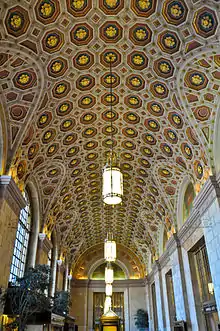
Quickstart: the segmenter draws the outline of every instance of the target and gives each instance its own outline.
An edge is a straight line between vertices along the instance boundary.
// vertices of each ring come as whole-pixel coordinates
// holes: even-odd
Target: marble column
[[[172,240],[175,242],[172,246],[172,250],[170,253],[170,263],[172,266],[172,272],[173,284],[175,301],[176,313],[176,317],[177,321],[181,321],[182,320],[187,321],[189,326],[190,321],[189,310],[187,298],[186,283],[184,271],[183,260],[181,248],[179,240],[176,234],[174,234]]]

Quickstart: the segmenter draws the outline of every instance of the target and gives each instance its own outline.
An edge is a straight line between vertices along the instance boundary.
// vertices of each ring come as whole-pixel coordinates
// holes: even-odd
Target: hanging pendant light
[[[121,172],[120,168],[117,163],[117,159],[115,154],[113,152],[113,133],[112,120],[113,116],[112,105],[112,97],[111,98],[110,106],[111,118],[111,149],[109,153],[109,157],[107,163],[104,168],[103,171],[103,183],[102,194],[104,203],[108,204],[109,205],[114,205],[118,204],[122,202],[123,190],[123,176]],[[110,96],[112,96],[112,76],[111,63],[111,58],[110,60]]]
[[[114,280],[114,274],[113,269],[110,263],[109,262],[105,268],[105,283],[108,284],[112,284]]]
[[[116,259],[116,243],[113,239],[112,234],[108,234],[107,238],[105,239],[104,248],[104,257],[107,263],[108,262],[114,262]]]
[[[123,179],[122,174],[119,167],[107,164],[106,165],[103,170],[103,202],[109,205],[115,205],[121,203],[122,199],[123,189]],[[109,161],[112,163],[112,160]]]
[[[106,296],[112,296],[112,284],[106,284],[105,290]]]

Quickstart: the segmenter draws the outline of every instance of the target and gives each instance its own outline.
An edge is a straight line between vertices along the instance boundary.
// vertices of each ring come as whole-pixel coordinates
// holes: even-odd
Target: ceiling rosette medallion
[[[158,45],[161,49],[163,51],[166,53],[171,54],[173,54],[179,51],[180,45],[180,40],[178,36],[175,32],[166,30],[168,31],[164,31],[158,35]]]
[[[99,6],[102,11],[107,15],[115,15],[119,13],[124,7],[124,0],[99,0]]]
[[[73,59],[73,65],[78,69],[82,70],[86,70],[90,68],[94,63],[94,56],[91,52],[87,51],[80,51],[82,52],[78,52]]]
[[[100,38],[106,43],[116,43],[122,38],[123,30],[121,26],[115,21],[108,21],[101,26],[100,29],[99,34],[100,32]],[[113,60],[112,61],[113,63]]]
[[[91,10],[92,6],[92,0],[72,0],[66,0],[67,8],[68,12],[74,16],[75,17],[80,17],[84,16]]]
[[[182,23],[186,20],[188,12],[188,9],[186,4],[185,1],[181,0],[175,1],[177,0],[165,0],[163,4],[163,6],[162,13],[167,22],[174,25],[178,25]]]
[[[92,40],[93,36],[93,30],[91,26],[86,23],[82,23],[84,24],[76,24],[72,29],[70,32],[70,36],[72,43],[73,43],[78,46],[86,45]]]
[[[146,18],[153,14],[155,12],[156,6],[157,1],[155,0],[131,0],[131,8],[136,15],[141,17],[145,17]]]
[[[187,72],[184,79],[187,86],[192,89],[197,90],[197,91],[203,89],[207,86],[208,82],[207,76],[203,73],[199,71],[193,70],[191,70]]]
[[[138,23],[129,29],[129,37],[132,42],[136,45],[140,46],[144,46],[150,43],[151,41],[152,36],[152,32],[150,28],[149,28],[147,24],[142,24]]]
[[[29,18],[27,10],[20,6],[16,6],[9,9],[7,15],[5,19],[5,23],[7,31],[7,32],[15,37],[18,37],[24,34],[27,30],[30,24],[30,18]]]
[[[207,38],[215,34],[217,28],[218,22],[215,11],[207,7],[203,7],[197,11],[194,16],[193,22],[193,26],[196,32],[196,33],[205,38]]]
[[[100,63],[109,69],[110,61],[111,63],[112,68],[118,66],[121,62],[121,53],[117,52],[119,51],[115,49],[107,49],[103,51],[100,56]]]
[[[49,53],[53,53],[59,51],[64,44],[64,37],[63,33],[56,29],[46,32],[42,40],[42,42],[43,50]]]
[[[148,64],[148,59],[145,53],[143,52],[138,51],[134,51],[128,55],[127,60],[129,66],[133,69],[139,70],[143,70],[143,69],[147,68]]]
[[[55,22],[58,17],[60,13],[60,8],[59,1],[57,0],[38,0],[36,5],[35,8],[35,12],[37,20],[44,24],[49,24]]]
[[[157,74],[159,76],[165,78],[169,78],[173,76],[174,71],[174,67],[171,61],[165,58],[160,58],[154,62],[154,67],[153,65],[154,70]]]

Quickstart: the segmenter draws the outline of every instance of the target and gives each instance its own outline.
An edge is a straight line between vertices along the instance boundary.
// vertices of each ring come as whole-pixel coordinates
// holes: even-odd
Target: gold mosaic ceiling
[[[91,246],[104,240],[110,222],[117,242],[132,249],[147,264],[149,252],[157,254],[160,229],[163,223],[167,232],[173,231],[176,226],[177,199],[180,185],[184,177],[188,176],[198,186],[204,183],[209,167],[213,167],[213,140],[215,116],[218,111],[219,97],[220,63],[218,1],[205,1],[141,0],[122,1],[118,0],[62,0],[32,0],[10,1],[1,1],[1,22],[0,86],[2,106],[7,123],[7,134],[8,152],[6,166],[7,170],[11,169],[19,184],[34,178],[40,194],[41,218],[50,230],[55,226],[60,235],[62,245],[74,259]],[[124,178],[124,202],[113,209],[103,206],[101,196],[101,172],[111,143],[119,156]],[[113,94],[108,93],[111,80],[113,85]],[[111,99],[114,105],[112,115],[109,109]],[[109,72],[110,59],[113,67],[112,77]],[[111,138],[111,120],[113,131],[113,142]]]

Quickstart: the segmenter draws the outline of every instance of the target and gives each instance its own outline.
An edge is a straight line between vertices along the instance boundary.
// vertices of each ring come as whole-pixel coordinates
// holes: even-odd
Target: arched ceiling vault
[[[158,252],[159,229],[164,222],[167,231],[175,230],[178,191],[183,178],[188,175],[197,187],[205,182],[209,168],[213,168],[213,150],[214,124],[219,102],[220,59],[219,40],[219,5],[217,1],[173,0],[133,0],[129,1],[115,0],[65,0],[30,0],[26,1],[2,0],[0,36],[1,49],[0,60],[0,83],[1,101],[7,123],[8,150],[6,168],[11,171],[20,186],[31,177],[38,183],[41,205],[42,220],[50,230],[56,227],[62,244],[72,259],[76,260],[79,255],[91,246],[104,240],[110,222],[117,242],[133,250],[147,264],[149,252],[156,256]],[[102,205],[101,192],[101,171],[106,159],[106,155],[112,143],[119,156],[124,177],[124,194],[123,203],[110,210]],[[113,117],[109,111],[109,87],[111,79],[113,83]],[[109,74],[109,61],[112,57],[113,75]],[[113,125],[113,141],[111,135],[110,120]]]

